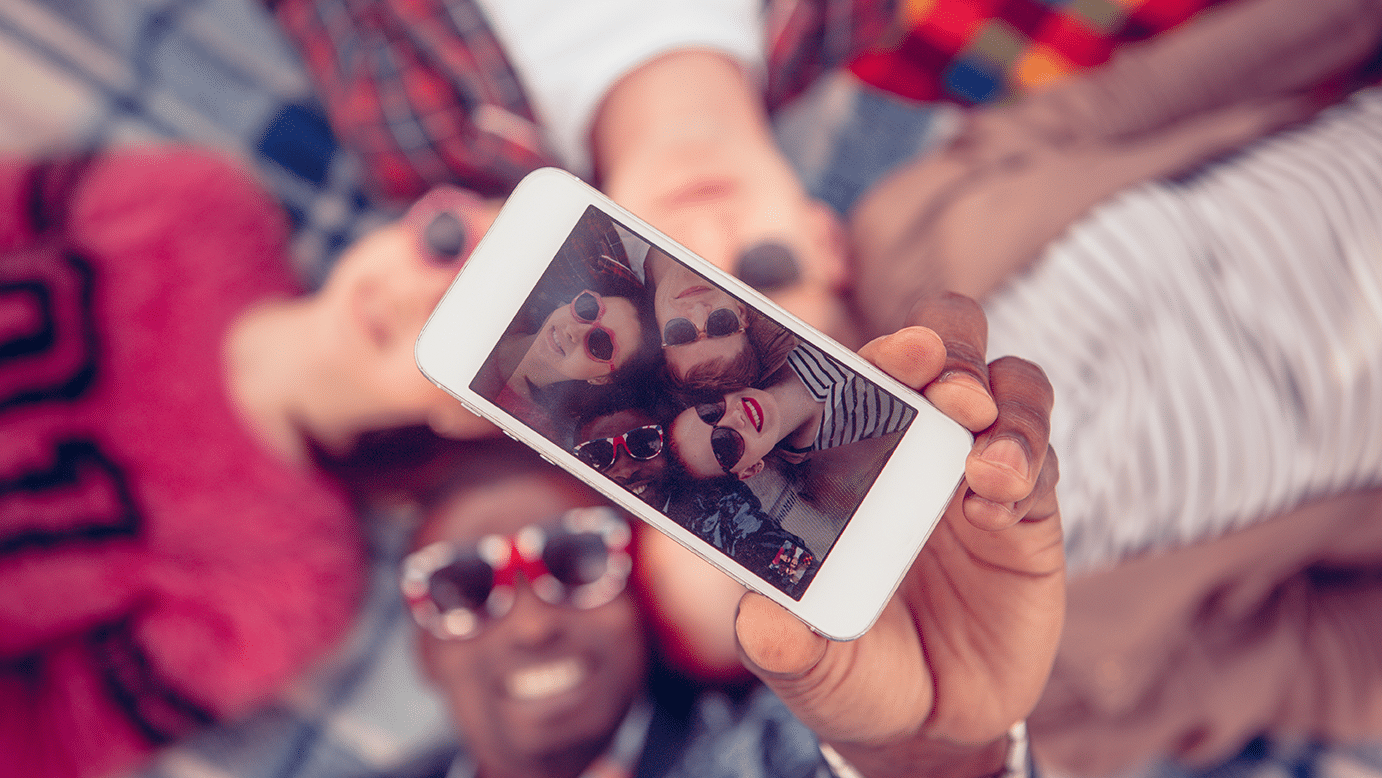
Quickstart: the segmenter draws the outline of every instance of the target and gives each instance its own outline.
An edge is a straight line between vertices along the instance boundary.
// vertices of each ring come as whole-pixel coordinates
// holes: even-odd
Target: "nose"
[[[743,396],[736,396],[727,401],[726,418],[721,420],[721,426],[731,426],[741,431],[756,429],[749,418],[748,410],[744,407]]]
[[[595,325],[591,323],[582,322],[577,320],[572,320],[564,323],[564,325],[557,327],[558,332],[562,333],[573,347],[582,344],[585,337]]]
[[[639,463],[627,454],[622,445],[616,442],[615,447],[615,459],[613,464],[607,469],[607,473],[612,477],[624,477],[629,475],[636,470]]]
[[[517,581],[514,605],[501,621],[503,628],[514,645],[527,648],[540,647],[558,640],[563,632],[564,611],[560,607],[549,604],[538,597],[527,580]]]
[[[692,305],[689,310],[687,318],[700,330],[703,330],[707,322],[709,314],[715,308],[711,301],[697,299],[693,301]]]

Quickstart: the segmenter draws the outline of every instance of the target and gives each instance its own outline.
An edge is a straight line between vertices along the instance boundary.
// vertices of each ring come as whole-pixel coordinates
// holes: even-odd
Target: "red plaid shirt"
[[[453,183],[489,196],[504,196],[529,171],[553,162],[521,84],[475,0],[269,0],[270,8],[302,54],[340,141],[360,155],[375,194],[391,200],[412,200],[437,183]],[[881,36],[892,22],[896,0],[767,0],[767,103],[770,109],[796,94],[825,71],[842,66]]]
[[[865,82],[903,96],[922,101],[946,100],[968,104],[996,101],[1054,81],[1071,72],[1104,63],[1118,45],[1148,38],[1180,24],[1201,10],[1222,0],[903,0],[893,29],[876,46],[853,63],[851,70]]]
[[[298,45],[341,142],[361,155],[374,193],[388,200],[412,200],[437,183],[458,184],[488,196],[504,196],[530,170],[554,163],[521,84],[484,15],[473,0],[267,0],[282,26]],[[947,100],[969,104],[993,101],[1047,83],[1070,72],[1104,62],[1118,44],[1143,39],[1177,25],[1218,0],[765,0],[767,71],[766,104],[770,110],[794,96],[828,70],[847,65],[866,83],[917,100]]]

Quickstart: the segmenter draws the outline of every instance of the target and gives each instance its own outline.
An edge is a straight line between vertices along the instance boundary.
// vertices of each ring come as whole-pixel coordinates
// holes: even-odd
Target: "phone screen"
[[[470,388],[791,598],[799,601],[916,415],[915,409],[591,205],[582,215],[473,379]]]

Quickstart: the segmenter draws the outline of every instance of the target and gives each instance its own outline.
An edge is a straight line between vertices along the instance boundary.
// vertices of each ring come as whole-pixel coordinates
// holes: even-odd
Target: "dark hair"
[[[476,453],[493,447],[490,440],[462,441],[439,436],[426,425],[413,425],[364,432],[347,451],[331,453],[314,440],[309,440],[309,450],[316,465],[338,480],[349,497],[358,506],[395,505],[401,502],[427,503],[430,495],[468,469]]]
[[[693,406],[679,406],[668,418],[664,426],[664,447],[667,463],[666,473],[669,480],[686,485],[689,490],[694,491],[721,479],[736,482],[741,480],[736,475],[725,473],[705,478],[693,475],[688,469],[673,434],[673,423],[686,409]]]
[[[682,376],[678,376],[664,364],[663,379],[682,403],[689,404],[713,396],[759,384],[763,379],[773,374],[784,364],[788,354],[799,344],[798,339],[783,327],[746,305],[746,347],[735,358],[713,360],[697,365]]]
[[[594,384],[581,380],[565,380],[540,388],[529,383],[530,393],[535,402],[546,408],[558,430],[558,440],[569,437],[576,429],[573,419],[588,414],[590,408],[622,406],[629,407],[646,402],[646,396],[656,390],[656,377],[662,365],[662,354],[660,339],[650,306],[643,300],[633,299],[637,311],[641,334],[637,349],[623,366],[611,372],[606,383]]]
[[[655,380],[625,382],[614,385],[612,390],[592,396],[589,402],[575,408],[571,436],[565,442],[567,449],[579,442],[579,430],[602,417],[625,411],[636,411],[645,414],[666,429],[669,422],[681,409],[681,405],[673,400]]]

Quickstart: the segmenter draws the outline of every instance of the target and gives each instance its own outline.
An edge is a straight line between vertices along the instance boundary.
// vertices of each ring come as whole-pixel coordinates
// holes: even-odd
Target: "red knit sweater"
[[[315,471],[283,462],[247,433],[228,400],[222,369],[222,342],[231,318],[258,299],[291,293],[282,213],[245,174],[203,153],[180,150],[99,157],[66,188],[61,166],[44,177],[32,163],[0,163],[0,579],[0,776],[97,776],[130,766],[153,748],[262,700],[333,641],[348,623],[363,582],[362,552],[355,520],[336,486]]]

